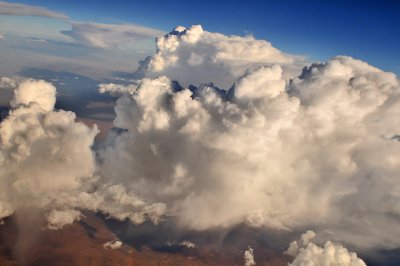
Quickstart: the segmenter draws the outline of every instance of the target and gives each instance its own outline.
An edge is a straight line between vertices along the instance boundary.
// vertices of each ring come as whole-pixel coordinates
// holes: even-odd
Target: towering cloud
[[[198,230],[229,227],[242,223],[255,227],[290,230],[302,230],[306,227],[315,228],[322,240],[335,239],[355,245],[358,249],[399,247],[400,183],[399,135],[400,85],[397,77],[350,57],[338,56],[324,63],[312,64],[294,76],[296,59],[282,53],[266,42],[249,37],[226,36],[204,31],[199,25],[186,29],[179,27],[157,41],[157,53],[143,62],[139,72],[146,77],[127,85],[103,84],[99,89],[119,96],[115,109],[114,129],[96,152],[97,165],[91,146],[97,130],[76,122],[73,112],[54,111],[54,86],[41,81],[3,82],[9,87],[16,86],[10,115],[2,123],[0,129],[0,217],[6,217],[21,207],[34,207],[44,209],[51,228],[58,228],[80,217],[79,209],[99,211],[117,219],[141,223],[147,220],[157,223],[163,219],[173,219],[179,228]],[[293,263],[308,261],[360,261],[340,245],[329,242],[322,248],[310,243],[315,234],[308,232],[301,241],[291,246],[290,253],[298,256]]]
[[[95,161],[91,148],[94,137],[97,133],[97,128],[90,129],[81,123],[75,122],[75,116],[72,112],[58,111],[53,111],[55,100],[55,88],[50,84],[44,81],[27,80],[20,83],[14,82],[16,86],[11,104],[13,108],[8,117],[0,124],[0,136],[1,140],[0,153],[0,180],[1,184],[0,199],[0,218],[6,217],[19,208],[39,208],[44,210],[59,209],[66,209],[70,207],[69,200],[73,193],[80,189],[87,179],[92,178],[95,167]],[[54,216],[58,213],[53,213],[49,216],[52,221],[61,221]]]
[[[154,78],[146,78],[129,86],[102,85],[102,90],[121,94],[115,109],[117,116],[113,124],[122,131],[111,135],[105,148],[100,152],[102,177],[123,183],[127,190],[149,202],[164,202],[169,214],[174,216],[181,226],[199,230],[217,227],[227,227],[244,222],[252,226],[265,226],[270,228],[291,229],[313,226],[323,232],[327,238],[333,234],[338,239],[355,244],[360,248],[383,247],[397,247],[400,243],[395,237],[399,231],[397,223],[400,182],[396,181],[400,165],[395,155],[399,152],[398,137],[399,122],[396,114],[400,108],[399,81],[393,73],[386,73],[363,62],[349,57],[338,56],[325,63],[314,64],[304,69],[300,75],[288,81],[284,75],[286,65],[293,61],[264,42],[259,47],[275,51],[262,58],[265,65],[250,56],[238,55],[238,50],[247,53],[248,42],[241,39],[204,32],[198,25],[189,29],[178,28],[172,33],[158,40],[158,53],[146,61],[147,76],[159,73],[168,75]],[[215,81],[219,77],[228,82],[235,77],[219,69],[220,65],[238,66],[233,63],[239,57],[249,59],[245,66],[249,68],[224,91],[208,84],[188,88],[184,84]],[[198,68],[191,68],[187,56],[198,52],[198,46],[207,48],[201,58],[214,57],[206,62],[212,70],[209,75],[202,75]],[[223,57],[221,47],[215,47],[215,38],[226,44]],[[229,51],[232,39],[236,48]],[[210,42],[215,48],[208,50]],[[222,64],[220,58],[229,59]],[[250,38],[249,43],[259,42]],[[172,79],[185,86],[180,87]]]
[[[75,121],[75,113],[63,111],[54,111],[55,97],[56,90],[54,86],[42,80],[18,80],[6,78],[2,78],[3,91],[14,91],[10,114],[0,125],[0,137],[1,141],[0,152],[0,219],[9,216],[19,209],[47,212],[46,216],[50,228],[57,229],[80,218],[80,209],[86,209],[94,211],[101,211],[118,219],[130,219],[136,223],[141,223],[148,218],[157,223],[165,208],[163,204],[146,205],[141,199],[126,193],[124,188],[111,182],[99,184],[95,174],[96,163],[92,147],[94,138],[98,131],[96,127],[90,128],[81,123]]]

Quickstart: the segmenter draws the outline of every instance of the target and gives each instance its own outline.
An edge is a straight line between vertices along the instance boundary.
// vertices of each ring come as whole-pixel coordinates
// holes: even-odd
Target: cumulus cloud
[[[72,25],[72,30],[62,31],[62,33],[70,37],[80,44],[91,47],[100,48],[109,48],[120,47],[126,44],[134,42],[145,38],[154,37],[163,33],[158,30],[141,26],[130,24],[104,24],[88,22],[68,22]]]
[[[0,218],[5,217],[13,213],[16,209],[29,207],[46,209],[54,207],[66,208],[61,195],[79,189],[86,178],[91,177],[95,168],[95,162],[91,147],[95,136],[98,132],[97,128],[90,129],[81,123],[75,122],[75,116],[72,112],[58,111],[53,111],[55,100],[55,88],[50,84],[44,81],[27,80],[17,84],[12,102],[12,109],[9,115],[0,125],[0,163],[1,167],[0,176],[1,183],[0,210]],[[59,213],[53,213],[49,215],[49,220],[58,224],[65,220],[65,214],[61,218]],[[60,206],[53,201],[60,201]]]
[[[78,211],[73,209],[63,210],[56,210],[54,209],[47,214],[48,227],[53,230],[57,230],[61,228],[66,225],[71,224],[75,221],[80,219],[81,215],[82,214]]]
[[[295,241],[291,244],[289,249],[287,253],[295,257],[292,263],[289,263],[290,266],[315,265],[336,266],[367,266],[362,259],[358,258],[356,253],[350,252],[344,247],[338,243],[333,243],[329,241],[326,242],[323,247],[319,246],[310,241],[315,237],[315,233],[312,231],[308,231],[302,235],[301,241]]]
[[[14,97],[11,103],[11,107],[16,107],[20,105],[24,105],[29,106],[29,104],[34,103],[38,104],[44,111],[49,111],[53,110],[56,100],[56,88],[51,84],[45,81],[41,80],[33,80],[32,79],[21,82],[18,87],[14,92]]]
[[[219,87],[227,89],[249,68],[261,65],[281,64],[285,70],[285,77],[291,77],[294,71],[299,70],[297,64],[300,64],[301,58],[285,54],[272,46],[269,42],[262,40],[257,40],[251,36],[242,37],[238,36],[226,36],[221,34],[204,31],[200,25],[196,25],[189,28],[177,27],[173,31],[162,37],[158,37],[156,41],[157,49],[157,53],[141,62],[141,66],[135,75],[142,75],[146,77],[156,77],[161,75],[165,75],[185,86],[192,84],[197,85],[207,82],[212,82]]]
[[[49,10],[45,8],[37,6],[23,4],[0,1],[0,15],[4,15],[25,16],[36,16],[53,18],[60,19],[66,19],[69,18],[65,15],[61,13]]]
[[[244,264],[245,266],[249,266],[256,265],[255,261],[254,260],[253,249],[249,246],[247,250],[245,250],[243,257],[245,262]]]
[[[113,250],[121,248],[123,244],[122,242],[118,240],[113,240],[115,241],[110,241],[103,244],[103,247],[106,249]]]
[[[196,247],[196,246],[193,242],[186,240],[180,242],[180,246],[181,246],[192,249]]]
[[[321,239],[336,239],[354,245],[359,249],[399,247],[400,183],[397,178],[400,168],[398,156],[400,150],[399,135],[400,85],[397,77],[351,57],[340,56],[305,67],[301,73],[289,79],[290,66],[297,63],[296,58],[283,54],[268,43],[249,37],[226,36],[207,32],[197,26],[187,29],[179,27],[158,41],[157,53],[143,62],[141,70],[147,77],[127,85],[103,84],[99,90],[119,96],[115,108],[114,128],[97,151],[97,161],[91,148],[97,130],[76,122],[73,113],[53,110],[54,90],[50,84],[31,80],[16,82],[11,114],[0,125],[0,217],[8,216],[21,206],[33,206],[46,210],[49,226],[58,227],[79,218],[79,209],[98,211],[119,220],[127,219],[137,224],[148,220],[157,223],[165,219],[173,219],[179,228],[199,230],[230,227],[242,223],[256,227],[290,230],[299,230],[308,227],[316,228]],[[329,242],[323,248],[311,243],[315,233],[308,232],[288,250],[288,254],[321,254],[324,261],[348,252],[338,244]],[[13,80],[4,80],[4,87],[13,88]],[[351,261],[357,257],[346,255]],[[222,86],[222,90],[211,83]]]
[[[45,212],[48,225],[50,229],[58,229],[80,218],[80,209],[102,212],[117,219],[123,220],[128,219],[135,223],[141,223],[148,219],[156,223],[160,220],[165,211],[164,203],[147,204],[136,196],[126,192],[122,186],[111,182],[98,184],[99,178],[95,175],[96,167],[96,162],[92,148],[94,138],[98,132],[96,127],[90,128],[75,120],[75,113],[63,111],[54,111],[56,89],[53,85],[41,80],[16,80],[2,77],[2,86],[14,92],[10,114],[0,123],[0,138],[1,142],[0,151],[0,219],[11,215],[19,209],[39,209]]]
[[[291,80],[286,80],[284,65],[292,61],[275,49],[272,58],[265,65],[253,64],[228,86],[229,90],[221,90],[208,83],[196,87],[180,86],[172,80],[178,78],[180,67],[171,72],[159,72],[168,75],[154,78],[146,78],[129,86],[113,87],[109,90],[121,95],[115,107],[116,115],[114,126],[123,129],[110,135],[107,144],[99,153],[101,160],[100,173],[105,179],[118,180],[127,190],[149,202],[163,202],[167,207],[167,214],[176,218],[180,226],[201,230],[217,227],[227,227],[244,222],[254,227],[262,226],[289,230],[312,225],[321,229],[327,237],[333,235],[360,248],[383,247],[396,247],[400,244],[394,232],[398,233],[399,195],[400,184],[396,178],[400,165],[395,156],[400,150],[397,139],[399,124],[396,114],[400,107],[399,81],[394,74],[384,72],[361,61],[345,56],[335,57],[325,63],[312,64]],[[210,35],[197,26],[188,30],[179,28],[162,40],[177,51],[183,42],[187,54],[197,50],[197,46],[190,45]],[[176,60],[175,53],[160,53],[160,45],[155,58],[162,54],[162,60]],[[196,82],[197,68],[186,68],[183,73]],[[224,72],[215,71],[203,82],[211,82],[215,76],[225,77]],[[236,48],[227,58],[234,58],[240,49]],[[216,35],[228,43],[231,37]],[[218,60],[209,62],[215,65],[219,65]]]

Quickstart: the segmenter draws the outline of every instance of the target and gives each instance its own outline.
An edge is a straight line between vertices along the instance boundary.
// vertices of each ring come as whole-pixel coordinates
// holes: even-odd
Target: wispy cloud
[[[1,1],[0,2],[0,15],[4,15],[25,16],[33,16],[46,17],[60,19],[69,19],[67,18],[69,17],[62,13],[49,10],[45,8],[39,6],[35,6],[16,3],[12,3]]]
[[[104,24],[88,22],[69,22],[73,29],[66,31],[62,31],[62,33],[74,39],[78,43],[86,46],[98,48],[104,48],[119,47],[125,44],[134,42],[145,38],[158,36],[164,32],[155,29],[131,24]]]

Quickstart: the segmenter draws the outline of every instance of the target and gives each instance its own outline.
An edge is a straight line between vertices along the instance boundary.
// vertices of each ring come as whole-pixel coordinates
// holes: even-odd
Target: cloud
[[[123,244],[122,242],[118,240],[113,240],[115,241],[110,241],[105,243],[103,246],[105,249],[113,250],[121,248]]]
[[[158,37],[156,41],[157,47],[157,53],[141,62],[141,66],[135,74],[139,76],[142,75],[146,77],[156,77],[161,75],[165,75],[185,86],[192,84],[196,86],[208,82],[212,82],[217,86],[227,90],[248,68],[264,65],[281,64],[285,70],[285,76],[291,77],[292,73],[299,69],[297,65],[301,65],[301,58],[285,54],[272,46],[269,42],[262,40],[257,40],[251,36],[242,37],[238,36],[226,36],[221,34],[204,31],[200,25],[196,25],[189,28],[177,27],[173,31],[162,37]]]
[[[91,47],[100,48],[108,48],[121,47],[126,44],[132,43],[139,40],[160,35],[163,32],[151,28],[130,24],[105,24],[86,22],[69,22],[73,29],[66,31],[62,31],[62,33],[70,37],[80,44]]]
[[[81,215],[82,216],[80,212],[76,210],[72,209],[67,209],[69,210],[53,210],[48,213],[46,218],[48,222],[48,228],[53,230],[57,230],[60,229],[66,225],[71,224],[75,221],[80,219]]]
[[[24,105],[29,106],[29,104],[34,103],[38,104],[43,110],[48,111],[53,110],[56,100],[55,93],[56,95],[56,88],[51,84],[42,80],[34,80],[30,79],[24,81],[19,84],[17,89],[14,92],[14,97],[11,103],[11,107],[17,107],[20,105]]]
[[[76,121],[75,113],[54,109],[56,90],[52,84],[41,80],[26,80],[1,78],[3,85],[14,92],[10,114],[0,123],[0,137],[1,141],[0,152],[0,220],[22,209],[27,209],[33,212],[39,210],[45,213],[45,218],[50,229],[58,229],[80,218],[82,209],[102,212],[117,219],[123,220],[128,219],[135,223],[142,223],[148,219],[156,223],[160,220],[165,211],[164,205],[160,203],[147,204],[139,198],[125,191],[123,187],[112,182],[104,183],[98,183],[99,179],[95,174],[96,162],[92,148],[94,138],[98,132],[96,127],[90,128],[82,123]]]
[[[42,7],[23,4],[0,1],[0,15],[4,15],[25,16],[36,16],[53,18],[58,19],[68,19],[68,16],[65,15],[61,13],[52,11]]]
[[[400,163],[395,156],[400,150],[396,137],[400,126],[397,116],[400,105],[400,88],[398,78],[392,73],[384,72],[359,60],[340,55],[324,63],[312,64],[291,80],[284,78],[285,55],[278,55],[283,60],[280,64],[251,65],[232,84],[231,89],[225,91],[208,84],[196,87],[182,86],[172,81],[181,70],[196,81],[197,68],[177,69],[171,75],[143,79],[128,86],[108,86],[113,93],[121,95],[116,104],[114,126],[121,130],[110,135],[104,149],[98,152],[101,160],[100,175],[107,180],[117,180],[130,192],[148,202],[163,202],[167,209],[166,214],[174,217],[180,227],[198,230],[233,226],[242,222],[252,226],[289,230],[296,230],[309,226],[317,228],[326,239],[333,237],[362,249],[399,247],[400,243],[396,237],[398,231],[399,199],[400,183],[396,181]],[[200,29],[196,27],[194,33],[179,35],[190,43],[198,42]],[[215,71],[205,82],[213,81],[214,76],[226,77],[225,72]],[[198,46],[187,46],[185,51],[190,54]],[[174,60],[174,54],[163,54],[169,60]],[[228,58],[232,58],[240,48],[236,48]]]
[[[4,34],[0,33],[0,40],[5,38]]]
[[[243,265],[248,266],[256,265],[255,261],[254,260],[253,249],[249,246],[247,250],[245,250],[244,254],[243,258],[244,257],[245,264]]]
[[[91,129],[80,123],[75,122],[75,116],[72,112],[58,111],[53,111],[55,99],[55,88],[50,84],[44,81],[25,80],[27,81],[15,81],[14,97],[12,103],[12,109],[8,117],[0,123],[0,131],[1,144],[0,149],[1,181],[0,206],[0,219],[9,215],[21,208],[38,208],[50,211],[61,207],[65,212],[52,212],[48,217],[49,221],[56,226],[63,223],[66,219],[68,212],[67,198],[80,189],[85,180],[91,177],[95,168],[95,161],[91,147],[95,136],[98,131],[96,127]]]
[[[100,90],[119,96],[115,108],[114,128],[95,152],[92,147],[97,130],[76,122],[74,113],[53,110],[55,91],[52,85],[41,81],[2,79],[6,91],[15,91],[10,115],[0,124],[0,218],[7,217],[23,207],[38,208],[44,211],[50,227],[57,228],[80,218],[79,210],[99,211],[110,217],[139,224],[149,220],[156,224],[169,218],[181,230],[203,230],[232,227],[244,223],[253,227],[297,231],[309,227],[316,228],[320,240],[337,239],[358,249],[396,248],[400,246],[398,220],[400,214],[399,137],[400,83],[395,74],[382,71],[362,61],[344,56],[335,57],[323,63],[310,64],[295,76],[290,70],[296,59],[282,53],[265,42],[249,37],[234,37],[203,31],[199,26],[188,29],[179,28],[161,40],[156,54],[141,65],[147,77],[128,84],[107,84],[100,86]],[[299,259],[326,260],[359,261],[339,244],[328,242],[322,248],[311,242],[316,233],[308,232],[287,253],[299,255]],[[215,58],[205,63],[191,53],[203,52],[200,58]],[[221,90],[209,82],[225,84]],[[163,60],[158,71],[150,69]],[[247,60],[238,62],[241,57]]]
[[[196,247],[196,246],[193,242],[186,240],[184,240],[180,242],[179,245],[184,247],[192,249]]]
[[[338,265],[345,266],[366,266],[363,260],[357,257],[357,253],[350,252],[339,243],[333,243],[329,241],[326,242],[323,247],[321,247],[311,242],[310,241],[315,237],[315,233],[312,231],[308,231],[306,234],[302,235],[302,240],[292,242],[288,254],[295,257],[292,263],[289,263],[290,266],[313,265],[319,265],[334,266]],[[295,250],[294,247],[298,247]],[[310,239],[310,234],[312,236]]]

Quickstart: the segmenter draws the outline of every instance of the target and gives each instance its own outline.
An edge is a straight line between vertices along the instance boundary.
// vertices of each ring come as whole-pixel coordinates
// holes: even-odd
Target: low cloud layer
[[[78,43],[89,47],[100,48],[116,48],[146,38],[153,38],[163,33],[162,32],[151,28],[130,24],[105,24],[86,22],[88,23],[80,22],[69,22],[73,29],[66,31],[62,31],[62,33],[70,37]]]
[[[99,90],[119,96],[115,108],[114,128],[95,152],[91,149],[97,130],[76,122],[73,112],[53,111],[54,87],[42,81],[23,81],[3,80],[7,91],[14,90],[11,114],[1,123],[0,174],[0,218],[10,215],[18,208],[31,206],[45,210],[50,228],[58,228],[80,218],[82,209],[98,211],[119,220],[127,219],[136,224],[149,220],[156,223],[168,218],[176,221],[176,227],[185,230],[204,230],[230,227],[243,223],[256,228],[260,227],[292,231],[314,228],[323,241],[334,239],[361,249],[399,248],[400,183],[397,177],[400,169],[398,155],[400,151],[399,134],[400,87],[398,78],[392,73],[384,72],[362,61],[344,56],[335,57],[324,63],[314,63],[295,75],[296,59],[282,53],[266,42],[249,37],[234,37],[203,31],[201,27],[195,26],[188,29],[179,28],[158,40],[158,52],[144,62],[139,70],[146,77],[127,85],[103,83]],[[324,261],[332,254],[346,254],[347,250],[329,241],[323,248],[310,243],[313,233],[303,235],[298,259],[301,263],[310,254]],[[350,261],[357,258],[350,254]]]
[[[23,4],[0,1],[0,15],[4,15],[25,16],[33,16],[46,17],[60,19],[67,19],[69,18],[65,15],[59,12],[52,11],[42,7],[38,6],[29,5]]]

